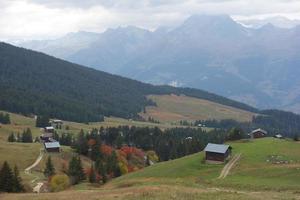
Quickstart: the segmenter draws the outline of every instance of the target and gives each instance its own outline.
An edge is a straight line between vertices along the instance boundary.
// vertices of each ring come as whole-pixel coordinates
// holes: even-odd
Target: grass
[[[198,199],[261,199],[265,200],[270,199],[298,199],[300,191],[299,178],[300,144],[292,141],[269,138],[265,138],[252,141],[239,141],[229,143],[233,148],[234,153],[242,153],[242,158],[225,179],[217,179],[224,165],[205,164],[203,161],[204,153],[198,153],[175,160],[159,163],[141,170],[118,178],[101,187],[94,187],[87,183],[84,183],[72,188],[68,191],[57,193],[36,195],[28,194],[11,194],[2,196],[4,200],[19,199],[71,199],[75,200],[88,197],[90,199],[105,199],[109,200],[114,199],[140,199],[144,200],[157,199],[161,200],[170,199],[181,199],[185,200]],[[276,155],[277,160],[289,161],[289,164],[276,164],[267,161],[272,155]]]
[[[11,143],[0,141],[0,161],[1,165],[4,161],[8,161],[8,163],[12,166],[17,165],[20,170],[23,170],[34,162],[38,156],[40,151],[41,145],[37,143]]]
[[[86,182],[71,188],[67,191],[57,193],[36,195],[30,194],[0,194],[0,199],[8,200],[15,199],[29,200],[42,199],[71,199],[75,200],[84,198],[95,199],[136,199],[148,200],[153,199],[163,200],[168,199],[245,199],[295,199],[299,198],[300,188],[299,182],[300,178],[300,144],[290,140],[280,140],[272,138],[265,138],[252,141],[242,141],[230,142],[234,153],[243,153],[241,158],[225,179],[217,179],[224,165],[216,165],[203,163],[204,154],[202,152],[171,161],[159,163],[136,172],[128,174],[113,180],[104,186],[98,187],[93,186]],[[23,179],[25,183],[29,183],[33,178],[23,173],[24,169],[33,163],[38,156],[41,145],[36,143],[24,144],[26,143],[10,143],[6,142],[7,137],[10,132],[14,130],[22,130],[28,127],[32,129],[35,135],[40,135],[40,130],[34,127],[34,119],[19,115],[11,114],[11,119],[13,123],[9,125],[1,125],[0,132],[0,161],[7,160],[12,166],[16,164],[19,168]],[[145,122],[138,122],[115,118],[107,118],[104,122],[85,124],[66,122],[64,124],[69,126],[72,133],[76,133],[81,129],[88,130],[102,126],[136,125],[140,126],[157,125]],[[62,171],[62,167],[63,163],[67,163],[74,152],[68,147],[63,147],[63,153],[57,154],[47,154],[38,166],[34,168],[33,172],[34,176],[44,180],[42,172],[47,156],[51,155],[54,165],[58,172]],[[83,165],[88,168],[90,164],[89,159],[82,157]],[[165,128],[170,125],[164,124]]]
[[[280,140],[272,138],[267,138],[263,139],[247,142],[237,142],[231,144],[234,150],[234,151],[243,153],[241,159],[236,167],[231,171],[231,175],[225,179],[217,182],[217,185],[246,189],[258,189],[281,190],[300,190],[299,179],[300,181],[300,158],[299,154],[300,150],[300,144],[289,140]],[[278,157],[278,161],[286,161],[289,163],[282,163],[276,164],[272,162],[270,158],[272,156]]]
[[[200,99],[186,96],[166,95],[150,95],[147,97],[157,103],[157,107],[152,106],[146,108],[146,113],[140,113],[144,118],[148,118],[150,116],[157,120],[162,122],[169,123],[178,121],[183,120],[191,121],[200,120],[214,119],[218,120],[227,119],[233,119],[239,121],[251,121],[255,114],[250,112],[212,102],[210,101]]]

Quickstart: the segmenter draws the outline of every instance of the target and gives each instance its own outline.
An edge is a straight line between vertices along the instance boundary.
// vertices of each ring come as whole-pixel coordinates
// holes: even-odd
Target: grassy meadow
[[[75,200],[84,198],[109,200],[114,199],[134,199],[149,200],[156,199],[160,200],[175,199],[189,200],[194,199],[260,199],[264,200],[271,199],[299,199],[300,187],[299,183],[300,151],[300,144],[290,140],[281,140],[270,138],[265,138],[252,141],[242,141],[230,142],[233,148],[233,153],[242,153],[242,157],[232,169],[229,174],[225,179],[217,179],[224,165],[205,164],[203,161],[204,155],[202,152],[171,161],[162,162],[139,171],[114,179],[105,185],[96,187],[87,183],[81,184],[66,191],[57,193],[35,195],[31,194],[17,194],[2,195],[4,200],[20,199],[24,200],[35,199],[71,199]],[[281,164],[274,164],[279,161]]]
[[[217,120],[228,119],[232,119],[243,122],[246,121],[251,121],[255,113],[253,113],[239,109],[228,106],[223,105],[209,101],[191,97],[180,95],[182,96],[172,95],[149,95],[148,98],[154,101],[158,106],[150,106],[146,108],[146,113],[141,113],[140,115],[147,119],[148,117],[152,117],[156,120],[167,123],[177,122],[181,120],[193,121],[198,120],[216,119]]]

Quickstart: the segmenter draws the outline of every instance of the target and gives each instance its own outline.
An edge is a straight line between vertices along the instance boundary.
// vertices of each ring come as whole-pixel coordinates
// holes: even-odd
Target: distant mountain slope
[[[269,23],[257,29],[247,28],[233,20],[229,16],[223,15],[218,16],[196,15],[190,17],[181,25],[171,30],[161,29],[153,32],[135,27],[110,29],[103,33],[98,35],[98,39],[89,45],[68,55],[59,55],[51,53],[50,49],[34,48],[70,61],[113,73],[154,84],[170,84],[175,86],[190,87],[207,90],[261,108],[280,108],[300,112],[299,102],[300,98],[300,79],[298,79],[300,60],[298,53],[300,49],[300,26],[287,29],[278,28]],[[64,43],[56,45],[56,49],[64,48]]]
[[[257,112],[256,109],[244,104],[230,100],[220,96],[200,90],[185,88],[177,88],[166,86],[154,86],[129,79],[73,64],[44,54],[20,48],[4,43],[0,43],[0,109],[26,114],[45,114],[62,119],[81,122],[92,121],[99,121],[102,115],[129,118],[135,117],[147,105],[151,105],[151,101],[146,99],[146,95],[153,94],[183,94],[194,97],[200,98],[250,111]]]

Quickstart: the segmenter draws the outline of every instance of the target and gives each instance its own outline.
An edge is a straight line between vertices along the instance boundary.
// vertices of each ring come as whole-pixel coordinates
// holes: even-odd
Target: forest
[[[295,114],[291,112],[282,111],[278,110],[262,110],[260,115],[254,116],[251,122],[246,122],[242,123],[234,120],[198,120],[193,124],[196,126],[199,124],[214,128],[229,130],[234,127],[238,127],[249,133],[250,132],[255,129],[260,128],[264,129],[268,132],[269,136],[273,136],[277,134],[281,134],[285,137],[294,138],[298,138],[300,135],[300,115]]]
[[[126,78],[99,71],[68,62],[40,53],[20,48],[4,43],[0,43],[0,109],[16,113],[28,115],[41,115],[59,119],[79,122],[100,121],[106,116],[113,116],[125,118],[134,118],[148,105],[155,105],[155,103],[145,97],[150,94],[182,94],[208,100],[219,103],[254,112],[259,111],[247,105],[207,92],[201,90],[186,88],[178,88],[167,86],[155,86]]]

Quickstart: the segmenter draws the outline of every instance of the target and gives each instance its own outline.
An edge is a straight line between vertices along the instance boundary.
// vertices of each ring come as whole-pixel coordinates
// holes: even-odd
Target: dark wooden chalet
[[[267,131],[264,130],[260,128],[255,130],[254,130],[249,134],[252,139],[256,138],[260,138],[264,137],[268,134]]]
[[[218,144],[216,144],[208,143],[204,150],[205,151],[206,161],[220,162],[224,162],[231,154],[231,151],[232,147],[228,145]]]
[[[44,143],[45,149],[47,152],[60,152],[60,146],[59,142],[55,141],[51,141],[53,142],[46,142]]]

